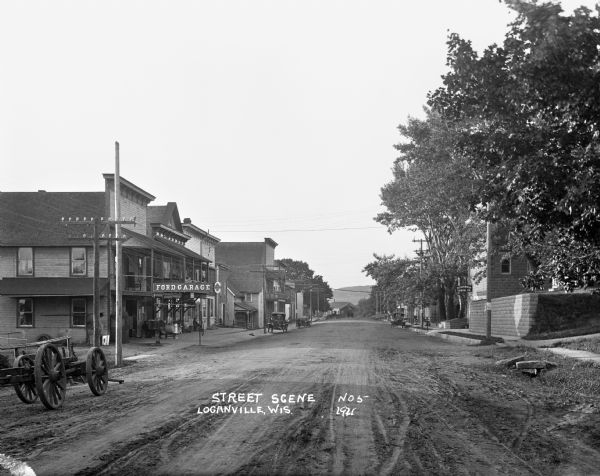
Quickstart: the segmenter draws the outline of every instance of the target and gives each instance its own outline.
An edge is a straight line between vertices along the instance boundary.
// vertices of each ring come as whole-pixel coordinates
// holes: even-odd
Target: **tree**
[[[366,265],[363,271],[376,281],[376,286],[372,287],[371,295],[374,310],[387,313],[395,312],[398,303],[417,304],[422,289],[426,296],[430,296],[432,288],[425,278],[422,282],[419,278],[419,266],[417,260],[406,258],[398,258],[392,256],[374,254],[375,261]]]
[[[469,266],[476,264],[479,260],[485,235],[481,222],[469,211],[474,188],[471,170],[461,157],[452,154],[453,132],[437,114],[431,111],[426,111],[428,117],[424,120],[409,118],[407,125],[402,125],[398,127],[406,142],[397,145],[400,156],[394,163],[393,180],[381,189],[381,198],[388,211],[378,215],[375,219],[388,227],[390,233],[400,228],[409,228],[422,233],[428,247],[428,255],[423,257],[427,276],[420,281],[428,280],[431,284],[430,294],[438,297],[442,319],[455,317],[456,286],[458,278],[466,278]]]
[[[305,305],[308,305],[314,311],[318,310],[323,311],[329,310],[329,306],[328,299],[333,298],[333,291],[321,275],[315,275],[313,271],[306,262],[285,258],[277,260],[277,263],[286,269],[286,279],[296,282],[296,291],[303,291]]]
[[[479,56],[470,43],[456,34],[449,36],[447,63],[450,70],[443,78],[443,86],[430,94],[428,102],[453,132],[453,154],[465,158],[475,180],[471,206],[491,204],[489,213],[481,213],[488,220],[506,220],[513,224],[513,241],[516,249],[531,256],[538,263],[537,280],[554,276],[568,289],[596,284],[600,279],[600,223],[598,219],[600,188],[600,92],[600,7],[596,6],[596,15],[582,6],[569,16],[562,15],[561,6],[548,3],[539,4],[519,0],[506,0],[507,5],[518,13],[501,46],[491,45]]]

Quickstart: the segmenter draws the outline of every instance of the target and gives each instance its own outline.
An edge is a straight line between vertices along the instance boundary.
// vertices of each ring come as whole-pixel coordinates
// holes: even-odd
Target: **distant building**
[[[355,305],[349,302],[333,301],[335,302],[330,302],[331,311],[335,317],[354,317]]]
[[[285,268],[275,265],[275,249],[278,244],[270,238],[265,238],[263,242],[219,242],[216,246],[216,257],[218,262],[226,264],[230,269],[229,279],[231,286],[237,290],[235,306],[235,319],[236,325],[252,328],[256,327],[261,328],[265,326],[265,318],[270,316],[272,312],[286,312],[288,319],[295,319],[295,313],[294,300],[286,289]]]

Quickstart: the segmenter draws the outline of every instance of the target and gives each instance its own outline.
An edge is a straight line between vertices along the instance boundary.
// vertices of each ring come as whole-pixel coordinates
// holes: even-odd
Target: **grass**
[[[487,371],[510,376],[515,379],[528,379],[519,371],[495,365],[496,360],[516,357],[521,355],[525,356],[525,360],[545,360],[559,364],[556,369],[546,371],[536,378],[531,380],[531,384],[540,387],[549,400],[558,406],[577,403],[590,398],[597,400],[600,393],[600,364],[588,361],[582,361],[561,356],[545,351],[523,346],[515,347],[495,347],[480,351],[474,354],[485,359],[480,366]]]
[[[581,350],[595,353],[600,354],[600,337],[594,337],[596,338],[585,339],[577,341],[569,342],[559,342],[554,345],[554,347],[559,347],[571,349],[576,350]]]
[[[600,333],[600,325],[593,325],[595,326],[590,326],[570,329],[566,329],[558,331],[544,332],[544,333],[529,335],[522,338],[528,340],[543,340],[570,337],[580,336],[589,334]]]

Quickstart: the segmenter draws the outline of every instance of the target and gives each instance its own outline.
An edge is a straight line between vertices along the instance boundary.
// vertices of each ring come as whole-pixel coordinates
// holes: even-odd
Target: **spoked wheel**
[[[35,387],[38,395],[42,403],[49,409],[57,409],[63,405],[66,394],[67,378],[63,360],[59,351],[53,344],[48,343],[41,346],[36,353],[34,367]]]
[[[102,350],[98,347],[94,347],[89,349],[86,360],[86,377],[88,385],[94,395],[99,396],[106,392],[108,384],[108,367],[106,358]]]
[[[36,401],[38,397],[35,386],[35,382],[33,381],[14,384],[15,391],[20,400],[26,404],[30,404]],[[28,355],[19,355],[14,362],[13,367],[20,367],[30,369],[30,372],[34,367],[34,361],[32,357]]]

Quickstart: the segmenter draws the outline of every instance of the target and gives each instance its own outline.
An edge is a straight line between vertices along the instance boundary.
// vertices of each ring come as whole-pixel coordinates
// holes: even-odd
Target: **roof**
[[[183,233],[182,224],[179,215],[178,208],[176,202],[169,202],[165,205],[161,206],[147,206],[147,222],[150,224],[158,224],[163,225],[172,231],[179,234]]]
[[[0,279],[0,295],[16,297],[51,296],[93,296],[93,278],[37,278],[8,278]],[[108,280],[105,278],[99,278],[101,294],[105,295]]]
[[[246,272],[238,274],[233,274],[228,278],[228,282],[234,288],[240,292],[245,293],[260,293],[263,289],[263,281],[262,274],[257,273]]]
[[[333,309],[342,309],[349,306],[351,307],[355,307],[354,304],[350,303],[351,302],[335,301],[337,302],[332,302],[330,303],[330,307]]]
[[[159,236],[154,236],[154,240],[166,246],[179,253],[192,258],[206,262],[210,262],[210,260],[191,250],[183,245],[178,244],[166,239]]]
[[[148,202],[153,201],[156,197],[149,193],[132,183],[120,176],[120,186],[123,187],[123,186],[136,193],[142,197]],[[104,173],[103,176],[105,180],[106,185],[110,183],[114,183],[114,179],[115,173]],[[113,190],[115,185],[112,185]]]
[[[220,239],[215,236],[210,234],[209,232],[202,229],[193,224],[192,223],[190,218],[184,218],[182,223],[182,227],[186,234],[191,235],[191,231],[196,235],[207,239],[215,244],[221,241]]]
[[[121,228],[122,232],[133,239],[125,241],[123,245],[124,248],[147,248],[169,253],[181,256],[184,254],[174,249],[170,246],[163,244],[157,240],[142,234],[138,233],[126,228]],[[135,244],[136,240],[139,244]]]
[[[105,192],[0,192],[0,246],[75,246],[83,244],[91,245],[91,241],[87,239],[76,240],[70,237],[79,236],[83,233],[91,233],[92,229],[91,225],[66,226],[62,219],[70,217],[75,218],[107,216]]]

